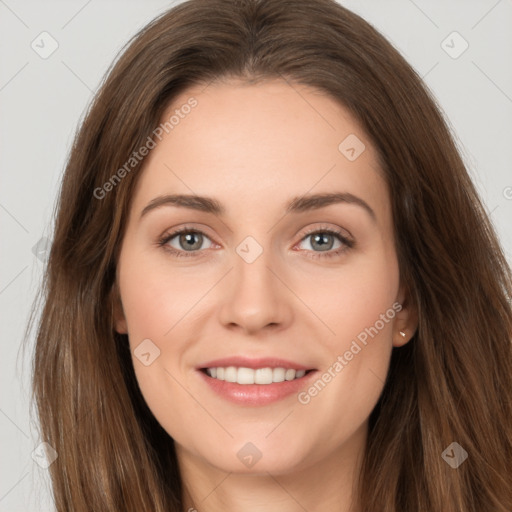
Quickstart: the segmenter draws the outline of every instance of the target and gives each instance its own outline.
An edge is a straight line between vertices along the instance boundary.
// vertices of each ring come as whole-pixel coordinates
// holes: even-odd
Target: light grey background
[[[0,0],[0,141],[1,147],[0,231],[2,238],[0,275],[1,347],[0,448],[0,512],[53,510],[48,485],[47,471],[31,458],[40,441],[29,411],[31,339],[26,354],[21,351],[21,342],[29,309],[42,274],[44,255],[44,242],[37,246],[42,237],[52,238],[50,221],[58,187],[77,124],[107,68],[128,39],[154,17],[173,5],[165,0],[138,1],[101,0],[43,1]],[[361,15],[387,36],[422,76],[437,98],[455,133],[471,174],[489,211],[510,261],[512,252],[512,68],[512,0],[357,0],[339,2]],[[31,46],[32,42],[40,53],[51,49],[52,37],[58,44],[57,50],[44,60]],[[39,36],[44,30],[52,36]]]

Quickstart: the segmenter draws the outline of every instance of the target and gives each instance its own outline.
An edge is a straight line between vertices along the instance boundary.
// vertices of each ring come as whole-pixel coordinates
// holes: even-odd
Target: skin
[[[276,80],[249,85],[233,80],[190,88],[174,100],[164,118],[193,96],[199,104],[150,152],[134,194],[116,273],[120,299],[116,314],[116,331],[128,334],[132,351],[147,338],[160,350],[160,355],[147,367],[133,356],[134,370],[144,397],[161,426],[173,437],[185,486],[186,511],[193,506],[201,512],[224,510],[265,511],[331,510],[358,511],[357,499],[351,505],[353,480],[358,475],[367,437],[368,418],[382,392],[392,349],[408,342],[417,326],[417,315],[408,300],[400,276],[394,243],[390,196],[370,140],[348,110],[316,89]],[[237,406],[214,393],[197,374],[197,364],[231,355],[282,357],[324,372],[349,349],[357,335],[372,325],[396,302],[404,306],[308,404],[301,404],[295,394],[265,406]],[[341,203],[302,213],[285,213],[285,205],[292,196],[332,191],[349,192],[364,200],[375,212],[375,220],[357,203]],[[178,206],[161,206],[140,217],[142,209],[155,197],[169,193],[197,194],[216,198],[227,210],[223,217]],[[192,257],[176,257],[157,244],[160,237],[186,225],[204,232]],[[344,246],[336,237],[327,235],[328,246],[323,252],[307,229],[337,229],[355,240],[355,246],[329,259],[323,255]],[[350,133],[357,135],[367,148],[351,162],[337,148]],[[235,251],[247,236],[253,237],[264,252],[250,264]],[[262,453],[261,459],[249,469],[236,455],[248,441]],[[186,252],[179,235],[166,245]]]

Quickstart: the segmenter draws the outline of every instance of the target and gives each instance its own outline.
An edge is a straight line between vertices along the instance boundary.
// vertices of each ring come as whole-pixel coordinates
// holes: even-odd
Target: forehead
[[[389,210],[389,200],[386,186],[379,168],[376,151],[357,120],[337,101],[317,89],[280,80],[274,80],[250,85],[238,81],[222,82],[189,88],[174,99],[162,118],[162,124],[173,118],[162,138],[150,152],[145,162],[136,190],[133,204],[140,212],[149,200],[164,193],[178,193],[214,196],[225,206],[228,215],[241,208],[261,210],[261,199],[265,199],[267,206],[281,207],[286,198],[312,193],[329,192],[348,192],[361,196],[383,215]],[[183,105],[195,105],[191,109]]]

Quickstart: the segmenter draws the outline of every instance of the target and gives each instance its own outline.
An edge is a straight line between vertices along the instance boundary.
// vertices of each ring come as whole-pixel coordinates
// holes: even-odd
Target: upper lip
[[[302,370],[307,370],[314,369],[310,366],[306,366],[292,361],[274,357],[252,358],[241,356],[233,356],[224,358],[212,360],[198,366],[197,369],[234,366],[235,367],[242,367],[254,369],[263,368],[278,368]]]

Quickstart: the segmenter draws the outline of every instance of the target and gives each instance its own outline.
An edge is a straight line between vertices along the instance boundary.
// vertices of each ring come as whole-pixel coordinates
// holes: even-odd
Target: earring
[[[403,331],[399,331],[399,334],[404,338],[406,337],[406,333]]]

